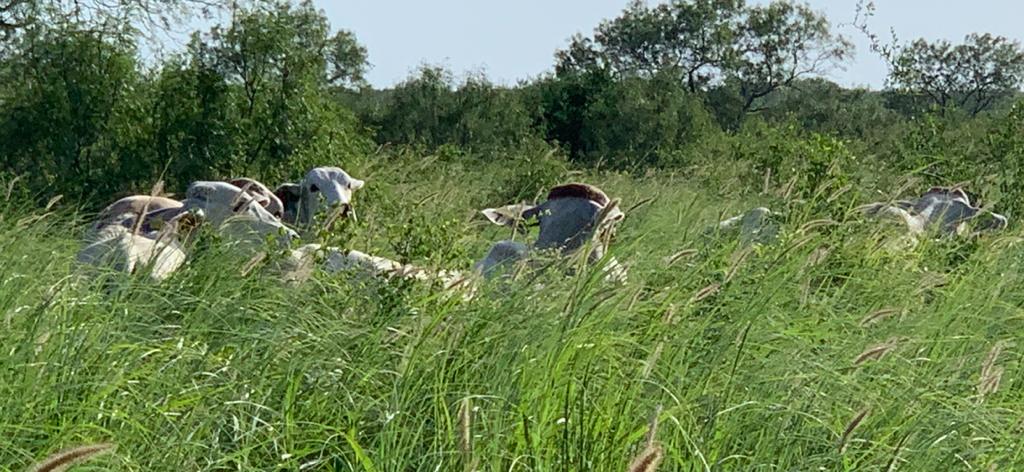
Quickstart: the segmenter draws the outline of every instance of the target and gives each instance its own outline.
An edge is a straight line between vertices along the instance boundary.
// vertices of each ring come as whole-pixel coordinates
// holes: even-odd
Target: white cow
[[[340,217],[348,216],[352,211],[352,203],[353,193],[363,187],[366,182],[352,177],[339,167],[318,167],[309,171],[299,184],[287,183],[278,187],[274,193],[281,201],[284,207],[283,218],[287,222],[304,226],[309,226],[319,219],[322,224],[330,225]],[[317,214],[323,211],[327,214],[321,216]]]
[[[274,266],[285,282],[300,282],[309,278],[317,266],[330,275],[345,272],[392,278],[398,278],[421,281],[439,281],[445,290],[460,288],[465,289],[464,298],[468,299],[476,289],[469,277],[458,271],[450,271],[444,270],[436,271],[409,264],[405,264],[382,257],[370,255],[356,250],[344,250],[333,247],[326,247],[319,244],[307,244],[289,251],[288,256]]]
[[[492,246],[486,257],[473,266],[475,271],[488,276],[511,263],[527,259],[532,251],[546,251],[565,256],[573,254],[589,243],[591,248],[587,258],[591,264],[602,258],[607,250],[610,236],[614,233],[615,225],[623,219],[624,215],[602,190],[588,184],[572,183],[552,188],[545,201],[537,205],[520,204],[482,210],[483,214],[494,224],[514,227],[531,220],[536,220],[540,228],[536,241],[530,246],[517,241],[501,241]],[[620,281],[625,280],[625,269],[612,259],[606,267],[608,278]]]
[[[97,231],[95,240],[80,251],[76,257],[79,263],[95,266],[103,266],[127,273],[134,273],[143,268],[148,268],[150,277],[157,281],[166,279],[185,262],[186,256],[182,246],[182,240],[203,220],[203,213],[199,211],[190,212],[178,208],[175,215],[159,221],[159,228],[145,232],[137,232],[131,228],[120,224],[113,224],[102,227]],[[126,217],[134,218],[138,216],[130,214]]]
[[[162,218],[167,210],[179,209],[184,205],[180,202],[166,197],[145,195],[134,195],[119,199],[105,208],[97,215],[96,219],[89,229],[86,240],[90,242],[95,241],[102,229],[110,225],[120,225],[126,227],[132,227],[140,216],[152,213],[153,217]]]
[[[283,244],[298,238],[298,234],[285,226],[282,221],[274,216],[253,196],[236,186],[226,182],[212,181],[196,181],[188,187],[183,205],[184,209],[201,209],[210,223],[222,233],[239,242],[261,243],[269,236],[276,236]]]

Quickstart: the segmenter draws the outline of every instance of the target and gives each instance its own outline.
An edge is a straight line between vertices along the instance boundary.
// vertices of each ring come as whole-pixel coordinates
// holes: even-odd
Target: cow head
[[[283,202],[285,218],[303,225],[310,225],[319,218],[323,217],[322,221],[331,222],[337,218],[352,215],[352,205],[353,193],[363,187],[366,182],[352,177],[343,170],[336,167],[318,167],[309,171],[300,184],[284,184],[274,192]]]

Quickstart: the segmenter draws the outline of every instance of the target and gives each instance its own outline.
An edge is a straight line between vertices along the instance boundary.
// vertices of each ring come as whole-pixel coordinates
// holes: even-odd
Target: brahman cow
[[[899,200],[893,203],[881,202],[865,205],[858,208],[871,216],[886,215],[898,217],[906,224],[911,235],[918,235],[934,231],[944,236],[957,235],[965,235],[974,226],[974,233],[1005,228],[1008,222],[1005,216],[973,206],[967,194],[961,188],[933,187],[919,198],[912,200]]]
[[[331,225],[339,217],[346,216],[352,212],[352,197],[354,192],[362,188],[366,182],[352,177],[343,170],[336,167],[318,167],[309,171],[299,184],[290,183],[282,184],[274,192],[283,204],[283,219],[287,222],[304,226],[310,226],[319,218],[318,211],[329,209],[334,211],[324,214],[323,224]]]
[[[134,273],[143,268],[148,268],[150,277],[157,281],[166,279],[184,263],[186,258],[181,242],[203,219],[203,211],[188,211],[177,209],[175,215],[155,223],[160,228],[145,232],[137,232],[140,228],[133,229],[119,224],[111,224],[98,229],[95,241],[83,248],[77,255],[77,262],[96,266],[105,266],[121,272]]]
[[[398,278],[422,281],[439,281],[445,290],[461,287],[467,288],[464,294],[465,299],[471,298],[475,287],[461,272],[444,270],[436,271],[419,267],[411,264],[405,264],[382,257],[370,255],[356,250],[344,250],[332,247],[325,247],[319,244],[307,244],[290,251],[288,257],[275,264],[275,268],[285,282],[300,282],[309,278],[317,266],[330,275],[342,272],[354,272],[390,278]]]
[[[746,246],[752,243],[770,243],[776,240],[779,230],[779,225],[772,218],[775,214],[769,209],[765,207],[756,207],[740,215],[734,216],[719,222],[714,230],[721,232],[739,230],[740,244]]]
[[[537,206],[520,204],[482,210],[483,214],[494,224],[517,227],[521,223],[535,219],[540,228],[536,241],[530,246],[520,242],[507,240],[496,243],[489,251],[486,257],[474,266],[474,270],[487,276],[510,262],[526,259],[532,251],[547,251],[562,255],[571,255],[586,245],[591,244],[588,261],[592,263],[603,257],[616,224],[624,218],[624,214],[618,209],[617,202],[612,202],[603,191],[591,185],[580,183],[571,183],[551,188],[545,201]],[[625,270],[613,260],[606,268],[609,278],[624,280]]]
[[[221,232],[237,240],[249,240],[253,242],[260,242],[270,235],[282,237],[281,242],[285,243],[298,238],[297,234],[287,227],[260,204],[258,200],[238,187],[227,182],[211,181],[196,181],[188,187],[183,205],[184,209],[202,209],[209,222]]]
[[[134,225],[140,215],[151,213],[159,217],[166,215],[163,211],[182,208],[183,203],[166,197],[143,195],[135,195],[122,198],[109,205],[100,212],[90,229],[90,234],[86,236],[86,241],[94,241],[101,229],[110,225],[118,225],[128,227]]]

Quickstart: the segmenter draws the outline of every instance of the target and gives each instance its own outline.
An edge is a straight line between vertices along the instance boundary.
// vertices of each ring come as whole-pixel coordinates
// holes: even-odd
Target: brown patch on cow
[[[588,184],[580,183],[570,183],[551,188],[547,197],[549,201],[561,198],[582,198],[590,200],[603,207],[609,203],[609,198],[603,191],[596,187]]]

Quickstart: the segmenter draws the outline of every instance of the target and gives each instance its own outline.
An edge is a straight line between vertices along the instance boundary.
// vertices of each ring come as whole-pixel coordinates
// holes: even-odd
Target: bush
[[[366,91],[349,101],[355,105],[363,120],[376,131],[376,139],[379,144],[419,145],[431,151],[445,145],[453,145],[472,153],[493,154],[511,148],[513,149],[539,141],[540,135],[534,130],[531,116],[517,90],[494,86],[483,75],[473,75],[457,86],[451,73],[442,67],[423,66],[417,73],[393,89],[384,92]]]
[[[711,134],[714,128],[712,120],[699,98],[687,92],[681,81],[669,75],[657,76],[652,79],[635,78],[614,80],[602,72],[590,72],[551,77],[536,84],[535,90],[548,140],[554,141],[567,148],[572,160],[587,165],[605,165],[618,169],[634,169],[650,166],[659,167],[684,165],[678,150],[687,148]]]

